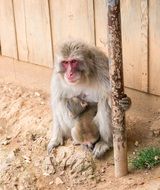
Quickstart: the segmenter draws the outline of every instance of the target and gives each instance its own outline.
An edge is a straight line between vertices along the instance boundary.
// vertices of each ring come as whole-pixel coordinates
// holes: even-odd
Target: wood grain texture
[[[108,55],[108,40],[107,35],[108,31],[107,22],[107,4],[106,0],[94,0],[95,17],[95,32],[96,42],[96,46],[99,47]]]
[[[143,91],[148,92],[148,11],[147,0],[139,0],[135,1],[129,0],[122,0],[121,3],[121,7],[122,39],[124,70],[124,74],[125,86],[139,90]]]
[[[51,42],[51,34],[50,27],[49,12],[48,1],[44,0],[14,0],[15,18],[16,21],[17,35],[18,48],[20,60],[27,61],[31,63],[39,64],[48,67],[52,67],[53,65],[52,47]]]
[[[51,15],[52,29],[52,33],[54,45],[54,49],[57,49],[57,46],[65,41],[74,40],[82,40],[89,43],[94,44],[95,44],[94,37],[94,27],[93,6],[93,0],[77,0],[79,1],[71,0],[62,0],[54,1],[56,0],[51,0],[50,3]]]
[[[148,68],[149,62],[149,56],[148,58],[149,52],[148,53],[149,46],[148,48],[149,44],[148,42],[149,38],[149,20],[149,13],[148,4],[148,0],[141,0],[141,51],[142,55],[141,56],[142,72],[142,85],[141,90],[147,92],[148,92],[149,84],[148,80],[149,80]]]
[[[0,31],[1,45],[1,49],[2,55],[9,56],[7,57],[17,58],[17,51],[16,36],[16,32],[14,22],[14,12],[12,4],[12,0],[0,0]]]
[[[153,0],[148,2],[150,7],[149,10],[149,32],[150,36],[149,41],[149,79],[149,92],[153,94],[160,95],[160,85],[159,81],[160,73],[160,10],[160,1],[158,0]]]
[[[109,43],[108,47],[109,47],[110,69],[110,78],[112,90],[112,114],[113,138],[114,155],[115,175],[117,177],[121,177],[127,174],[128,172],[127,150],[127,140],[125,126],[125,113],[123,109],[119,106],[119,101],[121,100],[124,93],[123,74],[122,48],[121,37],[121,32],[120,11],[120,0],[110,0],[112,1],[108,1],[108,37]]]

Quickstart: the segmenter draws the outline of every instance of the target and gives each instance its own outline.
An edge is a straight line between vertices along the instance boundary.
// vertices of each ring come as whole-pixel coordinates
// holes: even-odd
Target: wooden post
[[[122,58],[121,34],[120,10],[120,0],[108,0],[108,29],[109,49],[110,71],[110,77],[112,89],[112,114],[113,136],[114,155],[115,171],[115,176],[117,177],[121,177],[127,174],[128,170],[127,153],[127,146],[125,128],[125,114],[121,107],[119,105],[119,100],[123,97],[124,91],[123,79]]]

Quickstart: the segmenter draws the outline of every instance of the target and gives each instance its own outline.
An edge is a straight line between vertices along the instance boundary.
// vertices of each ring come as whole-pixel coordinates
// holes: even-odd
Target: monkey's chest
[[[98,102],[99,98],[99,94],[95,91],[93,90],[89,90],[91,91],[82,91],[80,95],[80,98],[84,100],[84,101],[91,102]]]
[[[96,87],[95,89],[94,87],[92,88],[84,88],[80,89],[76,88],[78,89],[74,88],[72,90],[72,88],[67,90],[67,95],[66,93],[67,98],[71,98],[75,96],[79,97],[80,98],[85,101],[90,102],[98,102],[100,95],[99,89],[98,91]]]
[[[86,101],[87,102],[98,102],[98,97],[97,96],[92,94],[86,94],[88,93],[84,94],[83,95],[82,100]]]

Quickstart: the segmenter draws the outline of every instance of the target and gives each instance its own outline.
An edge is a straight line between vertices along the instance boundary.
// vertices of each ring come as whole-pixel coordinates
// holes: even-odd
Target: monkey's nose
[[[70,73],[69,76],[72,77],[73,75],[73,73]]]

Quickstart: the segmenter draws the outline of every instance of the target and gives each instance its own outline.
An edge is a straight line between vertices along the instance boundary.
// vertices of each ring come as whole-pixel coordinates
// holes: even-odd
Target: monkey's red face
[[[64,78],[68,84],[73,85],[77,84],[80,81],[81,77],[81,73],[79,67],[80,67],[80,63],[79,60],[73,59],[69,60],[65,60],[61,62],[62,67],[64,72]]]

